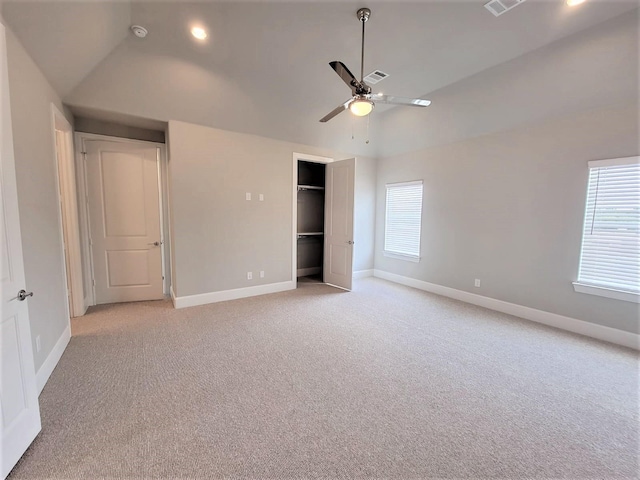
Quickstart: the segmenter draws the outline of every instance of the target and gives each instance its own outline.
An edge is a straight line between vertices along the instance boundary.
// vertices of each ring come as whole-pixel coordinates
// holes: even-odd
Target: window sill
[[[604,287],[591,285],[575,282],[573,282],[574,290],[579,293],[583,293],[605,297],[636,303],[640,303],[640,295],[634,293],[622,291]]]
[[[419,256],[408,255],[391,252],[385,251],[382,253],[387,257],[417,263],[421,260]]]

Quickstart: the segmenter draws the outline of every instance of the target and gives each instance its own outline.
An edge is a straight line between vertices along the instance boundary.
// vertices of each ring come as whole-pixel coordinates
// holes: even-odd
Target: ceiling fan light
[[[364,116],[368,115],[372,111],[374,107],[374,103],[367,99],[356,99],[350,103],[349,108],[354,115],[359,116]]]

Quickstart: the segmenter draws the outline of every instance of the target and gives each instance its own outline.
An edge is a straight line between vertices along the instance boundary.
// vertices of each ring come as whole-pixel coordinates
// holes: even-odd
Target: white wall
[[[378,269],[408,277],[631,332],[638,332],[639,304],[575,293],[571,282],[577,280],[589,160],[638,155],[638,100],[625,105],[599,109],[547,121],[534,125],[379,160],[375,265]],[[385,183],[424,179],[424,191],[421,260],[418,264],[385,257],[382,252],[384,237]],[[481,278],[481,288],[474,288],[474,278]]]
[[[287,281],[291,280],[293,152],[332,157],[337,160],[354,156],[296,144],[175,121],[169,122],[170,186],[174,265],[174,292],[178,297]],[[373,269],[373,239],[375,161],[364,157],[358,157],[356,171],[356,243],[354,264],[356,269]],[[250,281],[245,278],[248,271],[254,271],[254,279]],[[246,192],[252,192],[253,201],[245,201]],[[266,271],[265,279],[260,279],[255,272]],[[264,193],[264,202],[256,201],[259,193]]]
[[[27,290],[34,292],[34,297],[29,299],[29,308],[35,367],[38,371],[69,326],[67,303],[64,260],[62,254],[61,229],[57,188],[55,151],[52,133],[51,102],[61,111],[65,111],[60,99],[11,31],[7,29],[8,63],[19,207]],[[38,335],[41,339],[41,351],[37,351],[35,341]],[[72,122],[72,115],[66,114],[68,120]]]

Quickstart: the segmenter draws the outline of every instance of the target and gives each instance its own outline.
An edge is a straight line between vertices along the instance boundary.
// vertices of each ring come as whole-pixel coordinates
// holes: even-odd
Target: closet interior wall
[[[297,234],[297,278],[304,277],[311,280],[322,281],[322,274],[324,243],[325,171],[325,164],[305,161],[298,161]]]

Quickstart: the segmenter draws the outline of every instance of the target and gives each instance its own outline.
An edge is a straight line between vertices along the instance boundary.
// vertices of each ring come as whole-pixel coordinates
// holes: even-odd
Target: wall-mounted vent
[[[491,0],[483,6],[497,17],[517,6],[526,0]]]
[[[364,81],[369,85],[373,85],[388,77],[390,75],[386,73],[379,70],[376,70],[364,77]]]

